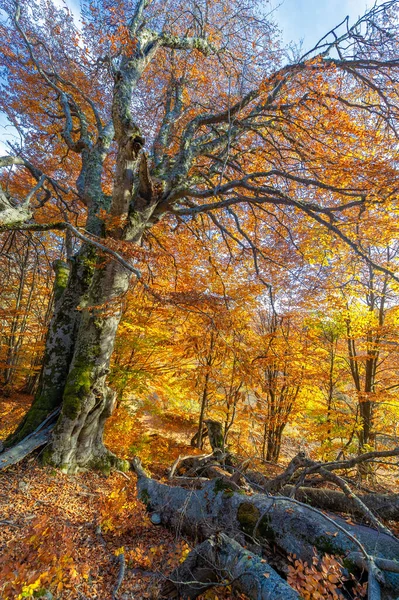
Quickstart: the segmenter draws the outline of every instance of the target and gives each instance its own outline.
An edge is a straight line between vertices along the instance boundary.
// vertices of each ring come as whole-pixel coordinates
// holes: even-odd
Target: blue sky
[[[374,0],[271,0],[267,10],[274,9],[272,15],[282,31],[284,42],[288,45],[291,41],[297,44],[302,41],[304,50],[309,49],[328,31],[349,15],[351,23],[355,22],[358,16],[362,15],[368,7],[372,6]],[[6,152],[5,139],[18,142],[18,137],[13,127],[8,124],[5,116],[0,113],[0,156]],[[66,0],[72,10],[76,8],[78,4],[77,0]],[[59,4],[63,0],[58,0]]]
[[[276,9],[273,13],[273,18],[282,30],[284,42],[287,44],[293,41],[297,43],[303,40],[304,44],[304,49],[308,49],[318,41],[323,35],[349,15],[350,23],[354,23],[358,17],[364,14],[367,8],[373,6],[375,0],[271,0],[271,6]]]

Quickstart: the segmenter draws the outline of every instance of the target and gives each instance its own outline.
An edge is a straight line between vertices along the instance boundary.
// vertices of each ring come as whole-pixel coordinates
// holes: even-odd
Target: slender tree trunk
[[[203,446],[205,417],[208,406],[209,396],[209,388],[210,370],[213,362],[214,336],[213,332],[211,332],[210,339],[210,344],[209,353],[206,359],[206,371],[203,390],[201,402],[201,406],[199,419],[198,432],[197,442],[196,444],[198,448],[202,448]]]
[[[197,448],[203,448],[203,439],[204,423],[205,415],[208,403],[208,392],[209,372],[207,372],[205,378],[203,391],[201,403],[201,407],[199,419],[198,431],[197,444]]]
[[[22,392],[30,395],[32,394],[36,394],[40,378],[40,373],[43,362],[43,353],[41,350],[37,350],[32,354],[29,369],[29,373],[21,390]],[[54,312],[55,294],[55,290],[53,289],[43,320],[43,330],[37,338],[34,344],[43,344],[45,347],[49,326]]]
[[[285,423],[280,423],[276,428],[274,434],[274,440],[273,449],[270,460],[272,462],[278,462],[281,449],[282,437],[283,432],[285,427]]]
[[[28,294],[28,295],[24,309],[24,313],[18,327],[19,330],[15,337],[14,355],[10,361],[10,375],[7,383],[12,389],[15,385],[15,379],[21,359],[21,351],[23,348],[23,341],[27,328],[28,316],[31,310],[32,302],[33,297],[36,285],[36,270],[37,266],[36,264]]]
[[[366,400],[360,399],[359,404],[359,408],[362,426],[362,428],[359,433],[359,445],[360,451],[364,451],[363,449],[371,444],[371,436],[373,421],[373,404],[370,400]]]
[[[8,387],[11,383],[16,357],[18,350],[18,345],[17,343],[18,337],[17,333],[20,321],[21,314],[21,308],[23,299],[26,280],[28,260],[29,258],[29,243],[24,255],[21,266],[21,272],[15,307],[15,313],[13,317],[8,338],[8,347],[5,360],[6,366],[4,373],[4,385]],[[28,310],[27,306],[25,310]]]

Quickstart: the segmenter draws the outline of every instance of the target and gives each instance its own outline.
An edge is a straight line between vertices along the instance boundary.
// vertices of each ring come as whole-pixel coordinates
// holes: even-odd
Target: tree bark
[[[90,290],[88,305],[82,312],[81,321],[75,344],[75,348],[64,390],[61,416],[54,430],[50,446],[46,449],[44,460],[68,472],[73,472],[83,469],[96,468],[108,473],[112,467],[125,468],[125,464],[110,453],[105,447],[103,441],[103,432],[106,419],[112,414],[117,395],[105,384],[117,329],[121,315],[121,297],[128,289],[131,273],[119,263],[112,261],[97,265]]]
[[[57,408],[36,430],[26,437],[18,444],[3,452],[0,446],[0,471],[11,465],[16,464],[22,460],[33,451],[47,443],[54,427],[54,420],[59,411]]]
[[[83,247],[79,253],[69,264],[59,261],[54,262],[55,276],[54,288],[55,304],[54,313],[51,320],[46,342],[45,354],[37,392],[31,407],[14,433],[8,437],[4,445],[8,447],[17,443],[36,429],[49,413],[62,403],[63,393],[75,346],[76,337],[81,318],[81,309],[85,304],[89,287],[93,278],[95,256],[92,248]]]
[[[201,406],[199,420],[198,431],[196,435],[193,439],[196,439],[196,445],[198,449],[202,449],[203,445],[203,440],[205,436],[204,429],[204,425],[205,421],[204,419],[208,404],[208,393],[209,375],[209,371],[206,372],[202,396],[201,402]]]
[[[161,523],[166,526],[186,533],[194,539],[203,540],[221,531],[243,543],[256,539],[261,546],[276,546],[288,554],[294,554],[302,560],[312,562],[315,547],[318,552],[332,554],[343,557],[347,569],[355,571],[358,567],[356,562],[351,561],[350,555],[359,551],[359,542],[369,555],[399,561],[399,541],[392,537],[368,527],[348,523],[335,515],[325,515],[317,510],[285,497],[257,494],[247,496],[237,493],[218,480],[211,481],[195,492],[178,487],[169,487],[150,478],[141,467],[136,458],[131,465],[138,475],[138,489],[140,499],[146,504],[148,512],[155,512],[160,515]],[[384,572],[385,583],[383,588],[389,593],[399,593],[399,574]]]
[[[222,424],[216,421],[209,419],[204,421],[207,428],[207,433],[212,450],[212,451],[219,450],[224,451],[224,441],[223,428]]]
[[[321,488],[299,487],[295,493],[295,497],[300,501],[325,510],[336,512],[341,512],[357,516],[363,516],[357,509],[353,502],[342,492],[325,488]],[[358,494],[359,499],[376,515],[385,520],[399,521],[399,494],[388,494],[371,493],[367,494]],[[281,491],[284,495],[288,496],[294,491],[294,486],[290,485],[285,485]]]
[[[160,598],[179,598],[193,600],[210,588],[215,586],[223,579],[234,583],[234,587],[253,600],[300,600],[299,594],[295,591],[260,557],[245,549],[233,539],[221,533],[195,547],[182,564],[174,570],[161,589]]]

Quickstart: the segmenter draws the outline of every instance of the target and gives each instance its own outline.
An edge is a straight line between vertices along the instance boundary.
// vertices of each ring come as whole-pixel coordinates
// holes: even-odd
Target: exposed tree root
[[[119,567],[118,576],[114,587],[112,596],[113,600],[114,600],[118,597],[118,593],[123,581],[125,573],[126,565],[124,552],[122,552],[117,556],[117,560]]]

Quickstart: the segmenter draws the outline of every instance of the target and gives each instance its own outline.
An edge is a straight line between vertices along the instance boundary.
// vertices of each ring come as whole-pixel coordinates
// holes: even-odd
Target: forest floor
[[[108,478],[92,472],[69,476],[49,467],[41,468],[35,455],[0,473],[0,600],[19,600],[23,598],[53,598],[59,600],[92,599],[111,600],[119,572],[118,554],[123,551],[126,563],[125,575],[117,597],[121,600],[156,599],[161,582],[184,558],[190,550],[189,543],[175,536],[165,529],[152,524],[136,494],[136,478],[134,474],[115,473]],[[196,453],[188,443],[195,430],[195,425],[179,414],[151,415],[144,411],[133,416],[121,408],[118,415],[112,418],[107,430],[107,445],[120,456],[130,457],[137,453],[151,472],[161,478],[177,456]],[[0,399],[0,439],[4,439],[13,429],[29,406],[32,398],[22,395]],[[209,591],[202,598],[215,599],[241,598],[228,589]]]
[[[126,565],[124,577],[117,596],[118,600],[156,599],[161,584],[171,571],[182,561],[191,549],[189,540],[184,540],[163,528],[152,524],[143,505],[137,498],[136,477],[132,472],[125,474],[117,472],[108,477],[92,472],[69,476],[49,467],[41,467],[36,455],[32,456],[0,473],[0,600],[21,600],[25,598],[42,598],[58,600],[112,600],[120,568],[119,554],[123,553]],[[200,452],[189,445],[196,428],[195,421],[178,412],[151,412],[144,407],[133,410],[120,407],[109,421],[106,432],[106,445],[119,456],[130,459],[136,454],[156,479],[167,478],[167,470],[179,455],[183,456]],[[32,398],[24,395],[13,395],[8,398],[0,398],[0,440],[5,438],[14,428],[29,407]],[[210,590],[200,598],[209,600],[245,598],[226,587]],[[398,481],[391,476],[380,478],[374,489],[397,491]],[[287,461],[299,450],[290,443],[283,451]],[[279,467],[269,466],[266,475],[275,476],[279,471]]]

